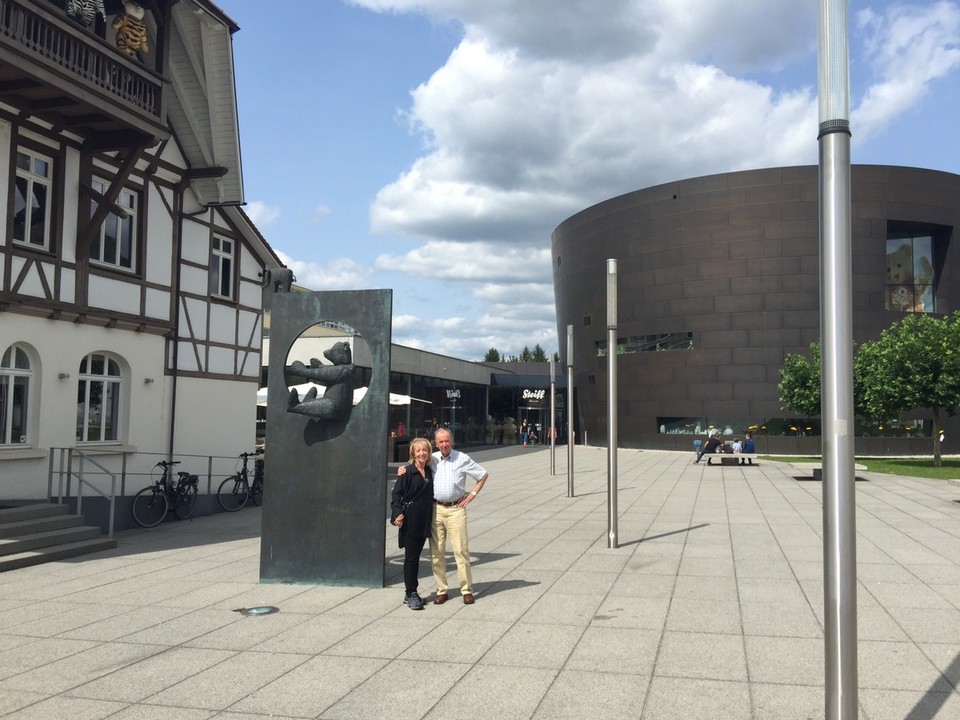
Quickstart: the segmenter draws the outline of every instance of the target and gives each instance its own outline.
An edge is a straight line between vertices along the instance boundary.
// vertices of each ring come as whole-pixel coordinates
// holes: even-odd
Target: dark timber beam
[[[90,219],[80,230],[78,235],[77,250],[85,260],[89,255],[89,249],[95,235],[106,218],[113,210],[119,195],[141,155],[145,149],[145,145],[138,145],[129,148],[109,186],[103,194],[102,199],[98,204],[96,210]]]
[[[81,194],[99,204],[106,203],[106,196],[93,188],[81,184],[80,189]],[[124,218],[131,216],[130,209],[116,203],[112,203],[111,212]]]

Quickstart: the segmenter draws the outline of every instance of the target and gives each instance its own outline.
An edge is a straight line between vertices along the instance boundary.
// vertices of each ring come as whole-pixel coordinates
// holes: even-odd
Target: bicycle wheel
[[[249,487],[244,479],[238,475],[226,478],[219,487],[217,495],[218,502],[223,509],[230,512],[236,511],[243,507],[246,502],[249,492]]]
[[[260,506],[262,503],[263,481],[259,479],[256,479],[250,491],[250,496],[253,502],[256,506]]]
[[[133,517],[137,524],[145,528],[154,527],[162,522],[168,510],[168,500],[165,493],[155,486],[149,486],[138,492],[134,497],[132,508]]]
[[[196,485],[190,484],[183,486],[177,493],[174,508],[175,515],[178,519],[183,520],[190,518],[197,500],[198,492]]]

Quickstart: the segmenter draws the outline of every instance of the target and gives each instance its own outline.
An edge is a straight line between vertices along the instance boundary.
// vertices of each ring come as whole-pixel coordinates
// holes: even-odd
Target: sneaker
[[[407,596],[405,601],[408,606],[411,610],[423,610],[424,605],[421,597],[415,592],[414,592]]]

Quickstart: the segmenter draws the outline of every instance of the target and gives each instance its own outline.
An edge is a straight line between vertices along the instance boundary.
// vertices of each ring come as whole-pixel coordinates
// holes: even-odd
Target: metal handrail
[[[116,484],[117,476],[95,460],[87,456],[83,451],[71,448],[67,453],[67,473],[68,489],[70,478],[75,476],[77,480],[77,504],[76,515],[82,515],[83,488],[86,486],[109,500],[109,506],[108,537],[113,537],[114,531],[115,502],[116,496]],[[111,480],[110,494],[108,496],[93,484],[84,478],[83,467],[85,461],[88,461],[110,476]],[[74,453],[79,457],[79,472],[74,474],[72,470]],[[62,504],[63,478],[61,475],[58,490],[58,503]],[[123,461],[125,467],[126,454],[124,452]]]
[[[127,496],[128,478],[149,477],[150,471],[131,472],[129,468],[131,458],[145,458],[151,470],[154,462],[153,458],[170,459],[167,453],[157,453],[137,451],[133,452],[119,449],[115,451],[104,447],[89,448],[67,447],[63,448],[50,448],[48,475],[48,499],[63,505],[64,497],[72,497],[72,479],[77,479],[77,515],[81,514],[83,490],[84,485],[109,501],[109,535],[113,536],[114,518],[118,479],[120,497]],[[177,454],[177,458],[194,458],[200,460],[196,464],[206,466],[206,473],[194,473],[206,479],[206,494],[213,494],[214,476],[218,481],[236,472],[234,467],[227,467],[236,463],[238,455],[223,456],[207,455]],[[109,495],[93,484],[90,475],[108,476],[112,479]],[[93,458],[93,454],[100,456],[120,457],[121,468],[112,470]],[[85,467],[85,463],[91,463],[96,469],[91,471]],[[139,491],[142,486],[138,483],[132,492]],[[54,490],[54,476],[57,480],[56,494]],[[79,459],[75,470],[74,457]]]
[[[77,500],[76,515],[82,515],[83,488],[87,487],[108,500],[109,506],[108,537],[113,537],[114,531],[114,525],[117,475],[77,448],[51,448],[49,458],[48,491],[48,500],[53,499],[53,478],[55,473],[58,478],[57,491],[56,496],[57,504],[63,504],[65,494],[68,498],[71,494],[70,487],[72,477],[77,479]],[[111,485],[109,495],[84,477],[84,461],[90,462],[111,478]],[[79,468],[76,473],[73,469],[73,463],[74,453],[79,457]],[[54,472],[55,456],[59,452],[59,471]],[[125,454],[122,460],[124,472],[126,467],[126,459]],[[66,451],[66,467],[64,467],[64,451]],[[64,488],[66,482],[66,493]]]

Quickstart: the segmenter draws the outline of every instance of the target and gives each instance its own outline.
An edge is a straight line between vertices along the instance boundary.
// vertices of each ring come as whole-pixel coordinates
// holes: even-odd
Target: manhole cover
[[[258,607],[242,608],[235,611],[246,616],[254,616],[267,615],[279,612],[279,608],[274,606],[256,606]]]

